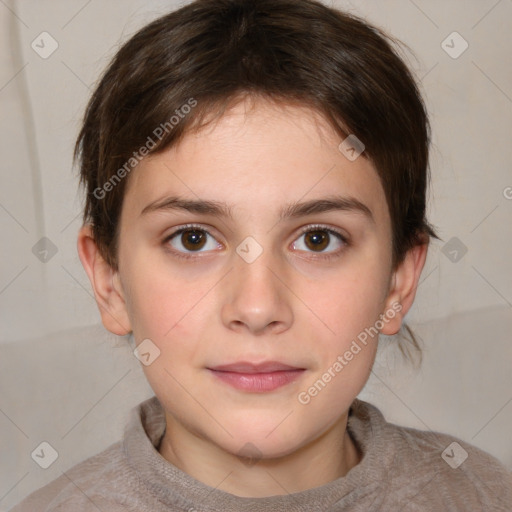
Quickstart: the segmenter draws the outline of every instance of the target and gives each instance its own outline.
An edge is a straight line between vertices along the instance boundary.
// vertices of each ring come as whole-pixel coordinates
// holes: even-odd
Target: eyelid
[[[317,230],[326,232],[335,236],[342,243],[342,247],[333,251],[322,251],[318,252],[312,251],[306,251],[299,249],[295,251],[300,254],[307,254],[306,258],[327,261],[341,256],[344,251],[350,244],[350,237],[338,229],[328,225],[318,224],[311,224],[306,226],[302,227],[298,235],[293,238],[292,245],[304,234]]]
[[[306,226],[302,227],[299,233],[299,236],[310,231],[321,230],[337,235],[343,242],[348,243],[349,237],[341,231],[336,228],[332,227],[328,225],[320,224],[311,224]]]
[[[298,235],[292,240],[294,241],[300,236],[311,231],[316,231],[314,230],[322,231],[326,231],[333,234],[339,238],[343,243],[348,245],[350,238],[344,233],[340,230],[331,226],[324,224],[309,224],[301,228]]]
[[[171,252],[176,256],[186,259],[195,258],[202,255],[206,255],[212,252],[211,250],[207,251],[189,251],[187,252],[174,249],[169,242],[184,231],[196,229],[203,232],[214,239],[218,245],[225,245],[209,230],[212,228],[206,228],[204,224],[199,224],[189,223],[177,227],[169,234],[165,236],[162,242],[166,249]]]
[[[211,236],[217,240],[217,237],[210,232],[211,227],[203,224],[188,223],[186,224],[180,225],[173,229],[173,231],[164,238],[168,240],[181,232],[193,229],[196,229],[204,232]]]

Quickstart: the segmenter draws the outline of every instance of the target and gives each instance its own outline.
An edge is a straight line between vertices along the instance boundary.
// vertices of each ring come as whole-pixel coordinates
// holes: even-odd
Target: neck
[[[188,430],[174,418],[166,414],[166,431],[159,448],[160,454],[175,466],[204,484],[241,497],[264,497],[294,493],[321,486],[346,475],[351,468],[358,464],[362,455],[346,430],[347,414],[342,417],[329,429],[317,438],[288,455],[277,458],[242,459],[237,455],[224,450],[210,441]]]

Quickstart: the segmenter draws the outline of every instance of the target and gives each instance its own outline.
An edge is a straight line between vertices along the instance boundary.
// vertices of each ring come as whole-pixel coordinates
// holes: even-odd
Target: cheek
[[[200,363],[200,356],[203,349],[201,333],[207,332],[209,299],[207,294],[209,287],[205,284],[194,285],[180,278],[166,276],[158,272],[149,272],[145,274],[141,272],[132,282],[130,305],[133,312],[132,323],[135,340],[139,343],[148,338],[155,345],[159,355],[150,365],[142,365],[146,378],[157,395],[164,398],[174,408],[179,409],[187,400],[188,395],[183,393],[182,385],[193,395],[201,393],[197,383],[191,378],[192,372]]]
[[[324,324],[328,346],[340,350],[361,332],[375,324],[382,310],[385,294],[385,278],[377,272],[365,268],[363,273],[352,269],[340,272],[337,276],[318,282],[316,286],[310,286],[303,291],[303,296],[307,297],[306,303],[316,314],[319,320]]]
[[[139,256],[134,258],[126,265],[125,272],[128,277],[128,290],[127,305],[136,339],[151,338],[166,343],[167,338],[175,336],[189,325],[189,318],[197,307],[202,305],[214,283],[212,275],[201,279],[191,279],[189,274],[180,272],[158,259],[152,260],[148,257]]]
[[[209,332],[213,323],[212,311],[214,298],[210,291],[215,282],[210,278],[193,282],[176,274],[168,275],[161,266],[159,272],[156,266],[148,266],[146,273],[141,271],[132,275],[130,295],[130,305],[132,325],[135,340],[139,343],[148,338],[154,344],[159,355],[150,365],[142,367],[148,381],[157,394],[164,396],[174,404],[178,404],[182,383],[192,393],[201,393],[196,387],[199,383],[191,379],[192,371],[201,366],[208,338],[205,334]]]
[[[321,326],[324,333],[314,347],[318,364],[311,379],[298,398],[299,405],[307,406],[310,413],[323,417],[325,421],[334,420],[335,412],[348,407],[353,397],[357,396],[367,381],[373,365],[378,344],[378,333],[374,326],[380,315],[384,301],[387,279],[384,267],[379,267],[377,260],[370,264],[362,259],[344,267],[330,279],[321,279],[321,286],[309,287],[308,305],[317,313],[326,327]],[[333,408],[325,408],[326,403],[332,404]]]
[[[381,289],[375,283],[378,276],[367,274],[365,278],[346,277],[324,286],[323,293],[316,292],[310,295],[311,308],[319,311],[323,322],[329,327],[324,329],[325,335],[319,337],[319,342],[312,346],[317,358],[317,364],[310,378],[297,397],[298,407],[305,407],[310,417],[321,418],[324,423],[334,422],[339,415],[339,411],[347,409],[353,400],[360,392],[369,378],[378,346],[378,333],[372,328],[379,317],[382,297]]]

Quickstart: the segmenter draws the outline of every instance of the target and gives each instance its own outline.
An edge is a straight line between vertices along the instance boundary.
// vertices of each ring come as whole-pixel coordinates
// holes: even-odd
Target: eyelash
[[[162,242],[168,251],[172,253],[174,257],[181,258],[187,260],[193,259],[197,258],[200,253],[194,252],[187,253],[175,250],[176,249],[170,248],[169,244],[170,240],[184,232],[193,229],[204,232],[209,236],[215,239],[215,238],[208,230],[201,226],[196,224],[188,224],[179,228],[175,231],[166,237]]]
[[[300,231],[298,237],[294,241],[296,240],[305,234],[314,231],[324,231],[330,235],[334,235],[338,240],[342,242],[343,246],[342,248],[337,250],[323,253],[323,252],[316,253],[313,251],[307,253],[311,256],[307,256],[311,259],[320,259],[325,261],[329,261],[336,258],[340,257],[342,253],[349,245],[349,241],[347,237],[339,231],[331,227],[326,226],[321,224],[315,224],[306,226]]]
[[[315,230],[324,231],[330,235],[334,235],[340,241],[343,243],[344,247],[338,250],[324,253],[316,253],[312,250],[310,258],[314,259],[331,260],[340,256],[346,247],[350,245],[348,238],[336,229],[319,224],[309,225],[301,229],[298,236],[294,240],[296,240],[305,234]],[[201,226],[196,224],[188,224],[179,228],[164,239],[162,243],[175,257],[181,258],[186,260],[195,259],[201,253],[192,251],[188,253],[169,248],[169,241],[175,237],[188,230],[195,229],[204,233],[216,240],[216,239],[208,230]]]

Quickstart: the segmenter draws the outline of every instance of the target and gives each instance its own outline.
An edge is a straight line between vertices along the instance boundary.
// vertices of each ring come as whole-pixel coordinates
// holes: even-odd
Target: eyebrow
[[[290,204],[281,211],[280,219],[293,218],[327,212],[334,211],[343,211],[361,214],[374,224],[375,222],[372,212],[369,207],[354,197],[328,196],[329,197],[307,201],[302,203],[298,202]]]
[[[281,221],[287,219],[334,211],[343,211],[361,214],[374,224],[375,222],[372,212],[369,207],[354,197],[332,196],[301,202],[295,202],[288,205],[281,209],[279,216]],[[213,201],[209,200],[191,200],[185,199],[175,196],[170,196],[153,202],[144,207],[140,215],[144,215],[155,211],[178,210],[182,210],[193,213],[233,218],[232,208],[224,202]]]
[[[141,216],[155,211],[176,210],[183,210],[193,213],[204,214],[208,214],[219,217],[233,217],[232,212],[226,203],[208,200],[188,200],[174,196],[170,196],[153,202],[147,205],[141,212]]]

